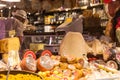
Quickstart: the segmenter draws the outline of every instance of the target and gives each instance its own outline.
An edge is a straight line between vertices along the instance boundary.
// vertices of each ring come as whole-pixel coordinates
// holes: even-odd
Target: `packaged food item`
[[[34,52],[30,50],[26,50],[23,56],[23,58],[25,58],[29,56],[30,54],[32,58],[36,59],[36,56]]]
[[[116,61],[112,60],[108,60],[110,61],[107,61],[106,66],[111,68],[114,69],[118,70],[119,66]]]
[[[41,56],[37,61],[37,68],[41,71],[47,71],[53,69],[54,65],[53,60],[49,57],[51,56],[43,55],[45,56]]]
[[[24,58],[22,60],[20,64],[23,71],[24,70],[35,72],[37,70],[36,63],[36,57],[34,53],[35,52],[30,51],[26,51],[25,55],[24,53]]]
[[[37,60],[40,56],[49,55],[47,56],[52,56],[52,54],[50,50],[44,49],[46,50],[38,50],[36,53]]]
[[[12,50],[10,51],[9,51],[7,55],[9,56],[6,56],[6,63],[9,69],[10,68],[12,70],[21,70],[20,63],[20,59],[18,51]],[[3,58],[3,60],[4,60],[4,59]]]
[[[103,54],[103,46],[101,42],[99,41],[101,40],[95,39],[93,41],[92,47],[94,54],[95,55],[99,54]]]
[[[116,73],[118,73],[118,70],[108,67],[108,66],[95,63],[95,66],[99,69],[101,69],[107,72]]]

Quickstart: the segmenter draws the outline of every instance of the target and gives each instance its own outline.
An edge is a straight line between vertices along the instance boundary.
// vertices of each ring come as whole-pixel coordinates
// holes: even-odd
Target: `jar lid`
[[[52,56],[52,54],[50,50],[44,50],[41,54],[41,56],[46,56],[44,55]]]
[[[25,58],[31,55],[35,60],[36,58],[36,56],[34,52],[30,50],[27,50],[24,55],[23,58]]]

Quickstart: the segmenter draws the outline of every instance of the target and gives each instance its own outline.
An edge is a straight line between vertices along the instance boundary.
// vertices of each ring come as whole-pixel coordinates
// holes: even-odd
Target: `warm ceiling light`
[[[22,0],[2,0],[0,1],[12,2],[20,2]]]
[[[113,0],[111,1],[115,1],[117,0]]]
[[[0,7],[5,7],[7,5],[3,4],[0,4]]]

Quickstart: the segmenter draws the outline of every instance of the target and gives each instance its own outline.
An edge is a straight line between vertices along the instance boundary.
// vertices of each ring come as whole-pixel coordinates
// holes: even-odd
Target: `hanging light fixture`
[[[0,1],[11,2],[20,2],[22,0],[2,0]]]

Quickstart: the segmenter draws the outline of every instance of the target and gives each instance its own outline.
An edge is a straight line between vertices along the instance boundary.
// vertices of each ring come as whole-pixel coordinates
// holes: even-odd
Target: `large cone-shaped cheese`
[[[82,58],[83,56],[83,54],[87,54],[87,53],[90,49],[88,45],[86,43],[81,33],[77,32],[68,32],[65,36],[63,40],[62,41],[61,46],[60,44],[60,49],[59,53],[62,57],[71,58],[69,57],[76,58],[79,59],[77,58]]]

